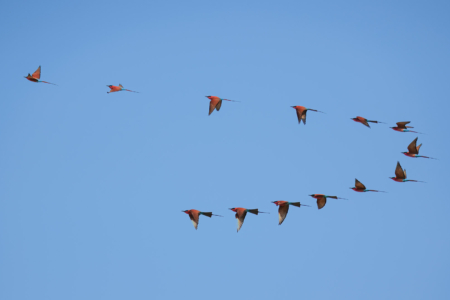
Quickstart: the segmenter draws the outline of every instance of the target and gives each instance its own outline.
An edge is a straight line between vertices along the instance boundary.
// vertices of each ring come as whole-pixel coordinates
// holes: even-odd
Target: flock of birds
[[[286,218],[290,205],[298,207],[305,206],[309,206],[298,202],[279,201],[271,202],[278,206],[279,224],[280,226]],[[257,215],[262,212],[257,209],[249,209],[240,207],[230,208],[234,213],[237,220],[237,233],[241,228],[248,212]],[[223,217],[220,215],[216,215],[211,212],[204,212],[193,209],[181,211],[188,214],[196,230],[197,229],[200,215],[209,217],[216,216]],[[437,159],[427,156],[419,155],[419,150],[422,144],[417,146],[417,137],[407,146],[408,152],[401,152],[408,157],[417,158]],[[407,179],[406,170],[403,169],[398,161],[395,170],[395,177],[389,177],[396,182],[424,182],[422,181]],[[222,101],[227,101],[238,102],[240,101],[220,98],[216,96],[205,96],[210,100],[209,115],[215,110],[219,111],[222,105]],[[299,125],[302,121],[306,125],[306,117],[307,111],[322,112],[314,109],[307,108],[303,106],[292,106],[296,111]],[[311,194],[310,196],[316,199],[318,209],[322,209],[326,205],[327,198],[338,199],[348,199],[322,194]],[[419,132],[410,130],[411,126],[407,126],[411,121],[397,122],[395,127],[389,127],[398,132],[406,132],[421,133]],[[366,186],[357,179],[355,179],[355,187],[349,188],[357,192],[385,192],[377,190],[367,189]],[[33,74],[24,77],[29,80],[36,83],[41,82],[54,85],[56,84],[40,80],[41,74],[41,65]],[[384,123],[379,121],[369,120],[360,116],[351,119],[370,128],[369,123]],[[117,86],[111,85],[107,85],[110,89],[109,93],[122,91],[126,91],[138,93],[138,92],[126,89],[120,84]]]

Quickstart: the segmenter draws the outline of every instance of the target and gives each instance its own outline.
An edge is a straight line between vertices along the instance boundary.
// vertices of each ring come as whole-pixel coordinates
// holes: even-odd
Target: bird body
[[[389,177],[393,180],[397,182],[409,182],[407,181],[414,182],[422,182],[424,181],[412,180],[407,179],[406,170],[402,168],[399,162],[397,162],[397,165],[395,171],[395,177]]]
[[[338,197],[336,196],[332,196],[321,194],[312,194],[308,196],[310,196],[316,199],[317,199],[317,203],[318,209],[322,209],[325,205],[326,204],[326,200],[327,198],[338,199],[343,199],[347,200],[348,199]]]
[[[200,215],[204,215],[210,218],[214,215],[214,216],[218,216],[222,217],[223,216],[211,214],[213,213],[211,212],[202,212],[198,210],[192,209],[191,210],[187,210],[183,211],[184,213],[188,214],[196,230],[197,230],[198,225],[199,221],[199,217]]]
[[[32,82],[37,82],[35,83],[41,82],[54,85],[57,85],[46,81],[44,81],[40,80],[41,74],[41,66],[39,66],[37,70],[32,74],[31,75],[29,74],[26,76],[24,77],[28,80]]]
[[[121,84],[118,85],[120,86],[108,85],[106,86],[110,88],[110,91],[106,93],[109,93],[123,91],[127,91],[136,93],[140,93],[138,92],[126,89],[125,90]]]
[[[366,188],[364,184],[362,184],[359,180],[355,179],[355,187],[349,188],[357,192],[383,192],[385,191],[374,190],[370,190]]]
[[[296,110],[298,121],[299,125],[303,120],[303,124],[306,124],[306,114],[308,110],[309,110],[317,112],[323,113],[323,112],[313,109],[307,108],[303,106],[290,106]]]
[[[410,121],[405,121],[403,122],[399,122],[395,123],[398,125],[395,127],[389,127],[396,131],[401,132],[411,132],[418,133],[420,132],[410,130],[407,128],[415,128],[411,126],[407,126],[405,125],[410,123]]]
[[[247,212],[249,212],[253,214],[258,215],[258,213],[265,213],[263,212],[262,212],[257,209],[248,209],[240,207],[236,207],[238,208],[231,208],[229,209],[235,212],[236,212],[235,217],[237,220],[237,231],[238,233],[243,224],[245,218],[247,214]]]
[[[350,118],[356,122],[358,122],[370,128],[369,122],[374,123],[384,123],[382,122],[381,122],[373,120],[367,120],[367,119],[360,116],[355,117],[357,118]]]
[[[281,225],[285,219],[287,215],[289,209],[289,205],[294,205],[292,206],[300,207],[302,204],[299,202],[291,202],[279,200],[280,201],[275,201],[271,202],[273,203],[278,206],[279,206],[278,212],[279,216],[279,225]],[[305,206],[309,206],[307,205],[302,205]]]
[[[421,157],[423,158],[436,159],[431,157],[420,155],[419,154],[419,150],[422,145],[421,143],[419,146],[416,145],[418,137],[416,137],[408,146],[408,152],[402,152],[404,155],[409,157],[416,158]]]
[[[239,102],[239,101],[227,99],[220,98],[216,96],[206,96],[209,100],[210,98],[209,116],[215,109],[218,111],[220,110],[222,103],[223,100],[228,101],[235,102]]]

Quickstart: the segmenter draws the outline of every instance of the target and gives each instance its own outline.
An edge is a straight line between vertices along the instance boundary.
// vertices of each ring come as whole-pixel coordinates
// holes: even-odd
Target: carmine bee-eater
[[[139,92],[126,89],[125,90],[121,84],[118,85],[120,86],[108,85],[106,86],[110,88],[110,91],[106,93],[109,93],[123,91],[127,91],[136,93],[140,93]]]
[[[401,152],[406,156],[415,158],[420,157],[424,158],[435,159],[435,158],[419,155],[419,150],[422,145],[416,146],[416,145],[418,138],[417,136],[409,145],[407,148],[408,150],[408,152]]]
[[[234,102],[239,102],[239,101],[227,99],[220,98],[216,96],[205,96],[210,100],[209,115],[216,109],[218,112],[220,109],[222,104],[222,100]]]
[[[211,218],[212,216],[216,216],[223,217],[219,215],[212,214],[212,212],[203,212],[193,209],[189,210],[181,211],[189,215],[190,219],[192,222],[196,230],[197,230],[198,225],[199,221],[199,217],[200,215],[204,215]]]
[[[41,82],[49,84],[56,85],[56,84],[45,81],[40,80],[41,72],[41,66],[39,66],[37,70],[31,75],[28,72],[28,75],[24,77],[28,80],[34,82]]]
[[[262,212],[257,209],[249,209],[238,207],[236,208],[231,208],[229,209],[235,212],[236,212],[235,217],[237,220],[237,232],[239,232],[239,231],[242,226],[247,213],[248,212],[252,213],[253,214],[258,215],[258,213],[264,213],[266,212]]]
[[[281,225],[285,219],[287,215],[289,209],[289,205],[292,205],[297,207],[304,206],[310,206],[302,204],[299,202],[292,202],[284,201],[278,200],[280,201],[275,201],[271,202],[273,203],[278,206],[279,206],[278,212],[279,218],[279,225]]]
[[[395,177],[389,177],[393,180],[397,182],[409,182],[407,181],[414,182],[422,182],[424,181],[412,180],[407,180],[406,170],[402,169],[402,168],[399,162],[397,162],[397,165],[395,171]]]
[[[415,128],[411,126],[407,126],[405,125],[410,123],[410,121],[405,121],[403,122],[399,122],[395,123],[398,125],[395,127],[389,127],[396,131],[401,132],[409,132],[420,133],[420,134],[422,133],[414,131],[407,129],[410,128]]]
[[[322,209],[325,205],[326,203],[326,199],[329,198],[336,199],[340,199],[349,200],[345,198],[340,198],[336,196],[332,196],[321,194],[312,194],[308,196],[310,196],[316,199],[317,199],[317,203],[318,209]]]
[[[295,109],[296,109],[297,116],[298,118],[298,123],[300,124],[302,120],[305,125],[306,123],[306,114],[308,110],[317,112],[324,113],[324,112],[313,109],[307,108],[303,106],[290,106]]]
[[[381,123],[386,124],[383,122],[372,120],[367,120],[367,119],[360,116],[355,117],[357,118],[350,118],[356,122],[358,122],[370,128],[370,124],[369,126],[368,122],[375,123]]]
[[[357,192],[382,192],[386,193],[384,191],[374,190],[370,190],[366,189],[365,185],[360,182],[359,180],[355,179],[355,187],[349,188]]]

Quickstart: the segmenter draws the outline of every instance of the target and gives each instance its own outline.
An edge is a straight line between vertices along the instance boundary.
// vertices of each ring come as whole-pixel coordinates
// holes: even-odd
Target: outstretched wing
[[[406,124],[410,123],[410,121],[407,121],[403,122],[398,122],[396,123],[399,128],[406,128]]]
[[[238,233],[241,228],[244,222],[245,216],[246,218],[247,211],[243,211],[240,215],[238,211],[235,216],[237,220],[237,231]]]
[[[326,202],[326,197],[323,196],[317,199],[317,203],[318,209],[322,209],[325,206]]]
[[[305,109],[302,113],[301,118],[304,124],[306,124],[306,116],[307,110]]]
[[[397,165],[395,171],[396,178],[402,179],[406,179],[406,175],[401,166],[399,162],[397,162]]]
[[[365,190],[366,189],[365,185],[360,182],[359,180],[355,179],[355,186],[357,189],[361,189]]]
[[[197,230],[198,225],[199,221],[199,214],[197,213],[190,212],[189,215],[190,218],[196,230]]]
[[[417,137],[409,144],[408,148],[408,152],[411,154],[418,154],[418,149],[416,145],[416,143],[418,139],[418,137]]]
[[[284,205],[280,205],[279,208],[278,212],[279,214],[279,225],[281,225],[285,219],[287,215],[289,208],[289,204],[282,204]]]
[[[222,100],[220,100],[217,104],[215,108],[218,112],[219,111],[221,107],[222,103]]]
[[[41,66],[38,67],[38,68],[32,75],[33,78],[40,79],[41,75]]]

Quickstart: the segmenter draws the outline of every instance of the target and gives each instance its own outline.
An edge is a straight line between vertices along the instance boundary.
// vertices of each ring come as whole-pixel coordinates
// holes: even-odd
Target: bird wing
[[[289,204],[282,204],[284,205],[280,205],[279,208],[278,212],[279,214],[279,225],[281,225],[285,219],[287,215],[289,208]]]
[[[419,150],[422,145],[421,143],[418,147],[417,145],[416,151],[417,149],[417,155],[419,152]]]
[[[123,87],[120,83],[119,86],[120,88],[124,88]]]
[[[218,112],[219,111],[221,107],[222,103],[222,100],[220,100],[217,104],[215,108]]]
[[[317,203],[318,209],[322,209],[325,206],[326,202],[326,197],[323,196],[317,199]]]
[[[406,174],[403,170],[399,162],[398,161],[395,171],[396,178],[402,179],[406,179]]]
[[[199,221],[199,213],[191,212],[190,211],[189,216],[195,228],[196,229],[197,229]]]
[[[38,67],[38,68],[32,75],[33,78],[40,79],[41,73],[41,66]]]
[[[241,228],[244,222],[245,217],[247,213],[247,211],[243,211],[240,215],[238,211],[235,216],[237,220],[237,230],[238,232]]]
[[[209,111],[209,115],[213,112],[217,104],[213,103],[213,101],[211,101],[210,104]]]
[[[408,146],[408,152],[411,154],[418,154],[418,149],[416,145],[416,143],[418,139],[418,137],[416,137]]]
[[[301,118],[304,124],[306,124],[306,116],[307,110],[305,109],[302,113]]]
[[[366,126],[370,128],[370,124],[369,126],[367,119],[363,118],[359,120],[361,121],[361,123]]]
[[[365,185],[360,182],[359,180],[355,179],[355,187],[358,189],[364,189],[364,190],[366,189]]]
[[[410,123],[410,121],[407,121],[403,122],[398,122],[396,123],[399,128],[406,128],[406,124]]]
[[[300,111],[296,109],[296,111],[299,125],[301,123],[302,115],[302,111]]]

